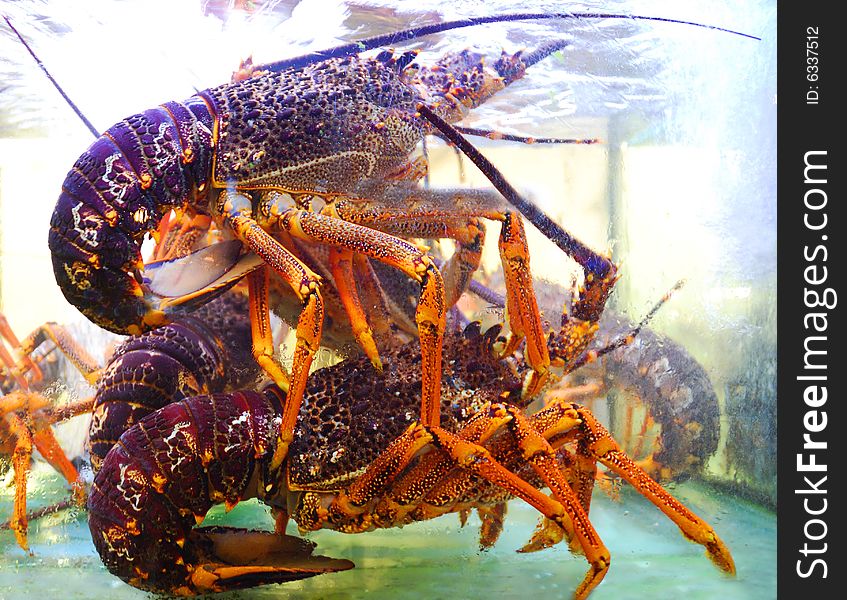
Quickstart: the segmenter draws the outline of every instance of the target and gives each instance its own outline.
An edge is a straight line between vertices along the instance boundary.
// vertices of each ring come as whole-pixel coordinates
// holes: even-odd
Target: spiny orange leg
[[[26,337],[20,345],[20,352],[22,356],[28,356],[42,344],[49,341],[64,354],[71,363],[82,375],[90,385],[95,385],[100,376],[101,366],[93,359],[85,348],[62,326],[52,322],[48,322],[39,327]]]
[[[13,452],[12,463],[14,472],[15,490],[15,497],[12,517],[10,521],[10,527],[14,532],[18,545],[25,551],[29,550],[27,538],[28,524],[26,513],[27,479],[32,453],[32,434],[25,422],[17,414],[9,413],[5,418],[12,433],[15,437],[15,447]]]
[[[36,448],[44,459],[71,484],[73,496],[79,506],[84,506],[86,499],[85,487],[77,470],[71,462],[59,444],[50,425],[46,424],[42,427],[38,427],[33,431],[32,440]]]
[[[357,198],[336,200],[322,212],[348,222],[378,230],[401,238],[452,239],[457,243],[456,252],[440,267],[445,289],[445,305],[447,309],[454,305],[469,286],[473,274],[479,267],[485,235],[483,223],[474,215],[481,209],[477,206],[470,207],[462,206],[462,200],[473,194],[467,190],[453,191],[425,190],[400,182],[360,189],[363,194],[374,194],[377,200]]]
[[[32,382],[37,382],[41,380],[43,376],[39,368],[31,358],[28,352],[21,353],[21,364],[17,365],[11,355],[0,340],[0,359],[11,377],[14,379],[20,389],[28,389],[28,384],[23,378],[22,374],[30,371]],[[11,348],[18,350],[21,348],[21,344],[5,316],[0,312],[0,336],[7,341]]]
[[[380,231],[346,222],[330,215],[313,213],[291,207],[284,195],[273,193],[264,194],[257,213],[268,215],[263,223],[265,227],[285,229],[292,238],[349,250],[362,254],[397,269],[417,282],[421,290],[415,318],[422,352],[422,398],[421,421],[426,424],[437,424],[440,420],[441,355],[444,329],[446,325],[443,282],[440,272],[430,257],[411,243]],[[286,409],[291,401],[289,396]]]
[[[367,257],[361,254],[353,253],[353,271],[368,321],[375,336],[381,340],[390,340],[391,323],[389,319],[390,312],[386,302],[386,296],[372,265]],[[410,322],[407,328],[414,328],[414,324]]]
[[[533,369],[524,387],[524,397],[532,397],[537,393],[549,377],[550,358],[546,338],[532,284],[532,276],[529,265],[529,253],[524,229],[520,216],[516,213],[507,213],[503,219],[499,244],[506,285],[506,304],[510,327],[511,335],[503,352],[504,357],[512,354],[522,340],[526,339],[526,360]]]
[[[575,598],[586,598],[603,578],[608,570],[610,563],[610,556],[602,541],[589,520],[587,510],[587,498],[576,494],[563,475],[554,449],[543,435],[537,431],[519,409],[510,406],[509,411],[513,418],[509,425],[518,446],[522,452],[524,460],[530,463],[552,493],[554,498],[564,506],[568,518],[552,518],[564,531],[573,548],[578,548],[585,556],[590,565],[590,569],[576,591]]]
[[[413,504],[455,466],[455,462],[436,448],[421,457],[419,462],[409,474],[404,474],[412,460],[425,448],[432,444],[434,438],[422,424],[413,424],[387,447],[347,489],[337,493],[329,507],[323,508],[319,499],[308,503],[313,510],[307,512],[301,511],[297,520],[301,528],[311,530],[320,529],[326,521],[342,524],[341,529],[346,532],[367,531],[372,525],[373,514],[390,525],[402,524],[407,513],[417,506]],[[501,424],[478,417],[472,417],[461,433],[471,439],[480,440],[486,437]],[[447,510],[440,510],[428,516],[437,516]],[[395,480],[402,475],[401,483],[395,485]]]
[[[445,474],[459,466],[465,471],[456,473],[457,486],[448,494],[434,494],[448,497],[455,505],[470,482],[469,472],[497,486],[508,494],[522,498],[560,526],[572,538],[576,538],[592,567],[577,591],[577,598],[585,598],[604,576],[610,562],[608,553],[591,525],[579,499],[562,476],[555,450],[519,410],[500,404],[481,409],[457,435],[438,427],[413,426],[389,447],[346,492],[338,495],[323,516],[329,519],[362,514],[368,510],[368,504],[387,491],[388,495],[372,514],[396,524],[402,522],[396,506],[418,504],[419,508],[443,483]],[[497,455],[515,449],[522,455],[522,460],[515,461],[518,468],[528,461],[554,493],[552,499],[499,463]],[[579,424],[575,410],[559,406],[545,412],[537,421],[549,436],[569,431]],[[491,451],[483,445],[503,425],[508,425],[513,440],[504,450],[502,438],[497,438]],[[418,465],[404,474],[410,461],[430,443],[440,450],[423,456]],[[432,517],[452,507],[446,506],[429,513],[424,505],[425,516]],[[358,527],[365,529],[370,525],[368,513]]]
[[[525,338],[527,343],[526,358],[533,370],[525,387],[525,394],[532,397],[547,381],[550,362],[546,340],[532,283],[526,237],[520,217],[516,213],[499,210],[503,200],[492,193],[482,190],[422,190],[399,183],[382,185],[379,189],[361,191],[377,194],[380,200],[349,199],[337,201],[327,208],[344,220],[403,237],[450,238],[458,242],[457,251],[442,268],[445,284],[446,307],[452,306],[470,285],[472,275],[479,266],[485,231],[479,218],[495,220],[501,223],[499,247],[506,280],[508,316],[512,334],[506,353],[511,353]]]
[[[288,447],[293,439],[293,433],[312,361],[318,349],[323,327],[324,311],[323,302],[319,289],[321,278],[270,235],[252,218],[253,207],[251,198],[236,192],[223,191],[220,195],[216,207],[239,239],[256,254],[289,285],[302,303],[303,308],[299,317],[295,331],[296,341],[290,378],[286,376],[281,366],[273,358],[272,347],[268,356],[269,311],[266,274],[261,274],[249,277],[251,316],[262,322],[253,324],[254,355],[278,385],[288,393],[280,426],[280,443],[272,465],[277,469],[287,454]]]
[[[536,441],[544,439],[539,435],[523,437],[523,430],[515,429],[518,445],[525,456],[553,490],[555,498],[550,498],[497,462],[486,448],[462,440],[457,436],[440,428],[433,428],[432,433],[438,446],[450,454],[457,464],[478,476],[500,487],[509,493],[526,501],[545,516],[560,525],[565,531],[579,539],[591,567],[576,592],[576,598],[584,599],[606,574],[610,560],[608,553],[575,496],[561,476],[552,449],[548,455]]]
[[[730,574],[735,574],[734,562],[727,547],[710,526],[672,496],[629,458],[619,447],[607,431],[588,410],[581,406],[574,404],[573,409],[577,411],[582,422],[579,428],[582,434],[577,443],[589,454],[634,486],[636,490],[648,499],[679,527],[684,536],[688,539],[704,546],[710,559],[720,569]]]
[[[27,501],[27,481],[33,446],[37,449],[44,459],[72,485],[74,498],[78,505],[85,505],[85,489],[78,472],[59,445],[53,433],[51,426],[56,420],[54,415],[49,412],[49,402],[39,394],[16,390],[0,399],[0,415],[4,415],[11,432],[15,439],[15,448],[13,454],[15,493],[13,516],[10,522],[10,528],[14,530],[18,543],[22,549],[28,550],[27,536],[28,520],[26,515]],[[89,410],[92,402],[88,402],[87,406]]]
[[[428,519],[451,510],[456,488],[453,484],[451,472],[455,470],[455,461],[448,455],[437,450],[424,455],[413,468],[402,474],[401,478],[395,482],[395,477],[407,468],[407,464],[397,463],[397,470],[386,477],[387,473],[380,473],[376,468],[370,476],[382,481],[384,486],[391,483],[390,493],[380,503],[375,512],[385,515],[393,522],[401,523],[412,510],[422,510]],[[462,439],[471,443],[482,444],[503,425],[507,418],[499,406],[495,407],[488,405],[471,417],[459,434]],[[352,485],[349,491],[355,503],[362,505],[378,492],[366,477]],[[430,503],[422,499],[429,493],[436,498]],[[456,473],[463,482],[468,478],[465,473]],[[481,546],[485,543],[481,536]],[[450,491],[441,492],[442,488]]]
[[[592,494],[598,474],[597,466],[594,457],[587,454],[579,448],[574,452],[562,446],[565,442],[565,438],[557,438],[556,443],[559,469],[578,500],[585,514],[589,514]],[[557,523],[543,516],[531,538],[519,551],[524,552],[534,552],[552,546],[567,538],[571,551],[578,553],[583,552],[579,540],[573,537],[572,532],[566,532]],[[554,404],[549,405],[547,410],[571,411],[571,403],[556,400]],[[551,432],[546,431],[545,436],[548,440],[552,438]],[[540,429],[532,415],[533,424],[536,429]]]
[[[273,332],[271,328],[268,295],[268,281],[269,275],[267,267],[262,267],[248,274],[247,276],[253,355],[257,362],[275,382],[286,382],[281,387],[287,390],[289,386],[288,377],[276,360],[274,354]]]
[[[334,282],[342,303],[349,318],[354,336],[377,371],[382,373],[382,365],[374,339],[373,334],[360,299],[354,278],[353,259],[354,252],[346,248],[331,247],[329,253],[329,266]]]

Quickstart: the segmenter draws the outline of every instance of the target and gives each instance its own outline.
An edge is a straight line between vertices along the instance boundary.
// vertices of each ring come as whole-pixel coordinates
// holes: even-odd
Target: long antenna
[[[577,12],[553,13],[529,13],[520,13],[493,15],[449,21],[412,28],[360,40],[332,48],[262,65],[256,69],[277,72],[291,68],[300,68],[319,61],[353,55],[380,47],[398,45],[427,35],[489,23],[531,20],[571,19],[618,19],[652,21],[692,26],[736,35],[760,41],[759,37],[725,28],[688,21],[668,18],[639,15],[630,15],[607,13],[581,13]]]
[[[72,109],[83,122],[96,139],[101,135],[70,98],[59,84],[54,78],[24,38],[13,25],[8,16],[3,17],[9,27],[18,38],[57,90]]]

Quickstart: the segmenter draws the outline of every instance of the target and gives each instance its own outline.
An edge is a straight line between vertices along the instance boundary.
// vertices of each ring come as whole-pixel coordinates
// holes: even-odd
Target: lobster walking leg
[[[274,347],[273,334],[270,323],[270,315],[268,297],[268,280],[269,274],[266,266],[249,273],[247,277],[253,355],[264,371],[283,389],[288,390],[290,385],[288,377],[274,358]]]
[[[498,221],[501,225],[499,247],[506,280],[508,313],[512,336],[504,354],[512,353],[526,338],[528,363],[534,368],[527,383],[525,395],[534,396],[548,378],[550,361],[529,267],[529,254],[523,225],[517,213],[501,210],[504,203],[496,194],[482,190],[420,190],[402,182],[361,189],[363,193],[375,194],[380,200],[345,200],[334,203],[323,211],[348,221],[404,237],[451,238],[458,242],[457,251],[443,268],[445,287],[445,306],[452,306],[469,285],[471,277],[479,264],[484,235],[481,218]]]
[[[415,246],[406,241],[380,231],[348,223],[326,215],[291,209],[276,203],[285,201],[276,194],[270,194],[265,197],[267,204],[264,210],[274,217],[267,225],[281,228],[296,239],[323,244],[360,253],[397,269],[419,283],[421,291],[416,314],[416,318],[422,353],[422,396],[421,421],[427,424],[439,423],[440,416],[441,355],[444,331],[446,326],[443,282],[440,272],[430,257]],[[286,408],[298,406],[303,392],[298,395],[289,394]],[[291,423],[292,431],[294,423],[293,412]]]
[[[657,507],[678,526],[685,537],[704,546],[710,559],[714,564],[727,573],[735,574],[734,562],[729,551],[711,527],[672,496],[659,484],[652,479],[625,454],[611,437],[608,432],[587,409],[578,405],[572,405],[580,416],[582,436],[578,443],[583,446],[584,450],[626,480]]]
[[[532,277],[529,268],[529,255],[525,233],[520,217],[515,213],[507,213],[503,219],[499,246],[506,282],[506,302],[512,334],[503,352],[504,356],[511,354],[522,340],[526,338],[526,357],[533,370],[525,386],[524,396],[531,397],[538,392],[549,376],[550,359],[547,347],[546,338],[532,284]]]
[[[376,369],[382,372],[382,366],[371,328],[368,323],[364,308],[360,299],[354,278],[353,259],[354,254],[351,249],[332,247],[329,251],[329,267],[341,301],[350,320],[352,330],[355,338]]]
[[[217,208],[242,241],[288,283],[304,306],[296,326],[296,345],[294,353],[290,380],[282,374],[281,368],[267,354],[267,337],[260,335],[258,342],[254,342],[254,352],[258,361],[264,366],[268,363],[270,374],[277,376],[276,383],[287,392],[287,399],[280,428],[282,439],[275,464],[280,464],[292,439],[297,415],[303,396],[310,367],[318,348],[322,332],[324,313],[323,301],[319,289],[321,278],[264,230],[252,217],[252,204],[251,199],[239,193],[221,193]],[[260,286],[264,292],[258,297],[251,295],[251,303],[257,303],[253,311],[264,316],[262,329],[267,329],[265,319],[269,313],[266,286]],[[254,292],[258,289],[258,279],[250,277],[251,287]]]
[[[357,288],[360,293],[371,330],[380,340],[385,340],[389,335],[392,323],[389,318],[390,314],[385,293],[371,263],[367,257],[354,252],[352,260],[353,271],[356,278]],[[409,323],[406,329],[414,329],[413,324]],[[394,321],[403,326],[399,319],[395,317]],[[398,315],[402,314],[397,310]]]
[[[23,550],[28,550],[27,534],[28,526],[26,515],[27,476],[32,453],[32,433],[20,417],[14,414],[9,414],[6,419],[12,432],[16,437],[12,458],[12,462],[15,476],[15,498],[13,516],[10,522],[10,527],[14,531],[17,543]]]
[[[101,366],[75,338],[63,327],[56,323],[49,322],[42,325],[26,337],[20,345],[20,353],[25,356],[29,356],[33,351],[43,343],[50,341],[55,345],[85,379],[88,383],[93,385],[99,378]]]
[[[515,408],[497,404],[482,410],[456,435],[440,427],[414,426],[396,440],[345,493],[339,494],[323,514],[325,519],[338,519],[344,532],[371,526],[371,516],[357,522],[356,517],[366,512],[369,503],[378,496],[386,496],[392,500],[387,507],[397,501],[408,503],[410,499],[404,494],[426,492],[435,484],[442,482],[443,470],[430,471],[431,461],[463,469],[459,475],[463,484],[468,482],[467,474],[471,473],[526,501],[566,531],[570,539],[577,539],[591,566],[584,580],[577,590],[576,598],[585,598],[604,576],[610,563],[609,554],[590,522],[578,499],[561,474],[555,451],[540,432]],[[495,452],[484,444],[493,434],[507,426],[513,439],[511,445],[535,468],[542,480],[553,492],[553,498],[549,498],[498,460]],[[576,410],[561,410],[556,421],[549,423],[546,434],[552,436],[577,425]],[[401,475],[418,452],[430,444],[438,450],[435,459],[422,458],[426,466],[418,465],[407,474]],[[321,516],[309,526],[321,526]],[[457,499],[455,487],[449,498]],[[397,514],[391,514],[387,521],[391,523]],[[414,485],[404,481],[408,476]]]

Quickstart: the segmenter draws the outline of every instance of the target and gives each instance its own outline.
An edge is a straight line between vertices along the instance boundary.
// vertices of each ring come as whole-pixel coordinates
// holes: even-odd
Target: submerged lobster
[[[417,282],[419,296],[414,319],[422,349],[420,419],[427,425],[438,425],[443,333],[447,309],[461,296],[479,262],[484,235],[482,218],[501,223],[500,247],[505,277],[512,350],[525,339],[530,372],[525,390],[534,395],[546,381],[550,361],[532,285],[523,226],[515,207],[574,257],[586,272],[586,312],[577,317],[596,322],[618,274],[611,260],[589,249],[557,227],[552,233],[542,215],[532,209],[490,168],[482,167],[506,200],[492,191],[420,189],[417,183],[426,171],[426,160],[412,154],[425,135],[442,134],[467,152],[450,124],[524,74],[526,68],[567,44],[560,39],[549,42],[532,52],[504,55],[488,64],[473,52],[453,53],[429,67],[414,64],[415,54],[384,51],[367,59],[360,52],[434,32],[491,21],[575,16],[546,14],[501,16],[418,28],[259,68],[252,77],[200,92],[183,102],[169,102],[112,126],[82,155],[68,175],[51,221],[49,240],[56,278],[66,298],[97,324],[120,333],[138,333],[171,320],[176,307],[204,302],[245,276],[250,290],[254,356],[288,397],[281,425],[283,438],[290,441],[311,363],[321,341],[326,309],[320,276],[307,248],[329,247],[326,263],[359,345],[378,369],[381,360],[371,330],[375,315],[368,298],[361,300],[362,288],[380,289],[367,258],[387,264]],[[215,245],[207,252],[178,261],[191,281],[177,284],[168,274],[173,269],[144,270],[139,247],[170,211],[213,217],[218,228],[236,241]],[[269,332],[268,268],[298,301],[296,347],[289,376],[275,358]],[[459,249],[440,271],[427,254],[403,237],[453,238]]]
[[[110,571],[135,586],[158,592],[194,594],[286,581],[351,567],[351,563],[310,556],[311,549],[278,534],[195,527],[213,504],[233,504],[255,496],[275,508],[279,533],[290,516],[304,530],[328,528],[351,533],[398,525],[477,507],[484,522],[483,544],[493,544],[502,523],[502,503],[515,496],[525,499],[546,517],[525,549],[536,550],[565,539],[591,563],[575,597],[585,598],[605,575],[611,558],[587,517],[598,461],[627,480],[669,516],[688,538],[704,545],[711,559],[723,570],[734,573],[733,559],[712,528],[679,503],[628,458],[585,407],[558,399],[528,417],[523,412],[532,398],[521,394],[522,380],[529,367],[519,352],[501,359],[500,326],[482,333],[474,322],[461,333],[448,333],[445,338],[445,374],[442,384],[442,426],[425,426],[415,419],[415,409],[420,393],[420,348],[416,341],[385,352],[383,373],[377,372],[366,357],[350,358],[312,374],[287,456],[281,460],[279,423],[287,397],[273,384],[261,392],[249,390],[193,397],[167,405],[133,425],[105,457],[88,500],[93,541]],[[553,361],[568,370],[569,327],[550,334],[549,347]],[[538,491],[544,486],[553,490],[552,499]]]

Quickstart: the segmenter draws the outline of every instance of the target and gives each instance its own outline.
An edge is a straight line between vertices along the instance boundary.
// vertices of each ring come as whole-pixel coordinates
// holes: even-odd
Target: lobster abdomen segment
[[[244,387],[255,381],[260,369],[251,354],[251,337],[246,297],[230,292],[203,306],[192,315],[182,315],[169,324],[128,340],[116,350],[98,385],[89,436],[92,466],[97,472],[105,456],[123,432],[152,412],[166,405],[198,394],[222,392],[227,389]]]
[[[208,180],[212,151],[212,133],[215,117],[208,105],[199,97],[193,97],[183,103],[172,102],[125,119],[107,130],[76,162],[64,181],[61,194],[51,219],[48,241],[52,256],[55,276],[66,298],[97,324],[114,332],[136,334],[164,322],[163,316],[150,305],[134,272],[141,268],[141,244],[146,234],[155,230],[164,213],[194,201],[198,190]]]
[[[137,587],[162,592],[192,593],[223,590],[203,587],[197,581],[209,581],[196,571],[209,567],[198,564],[209,558],[207,549],[198,547],[198,532],[191,532],[212,505],[224,502],[232,504],[256,494],[249,489],[257,464],[275,449],[281,409],[276,395],[245,391],[236,393],[197,397],[170,405],[150,415],[128,430],[108,454],[94,482],[88,503],[90,528],[95,545],[109,571]]]

